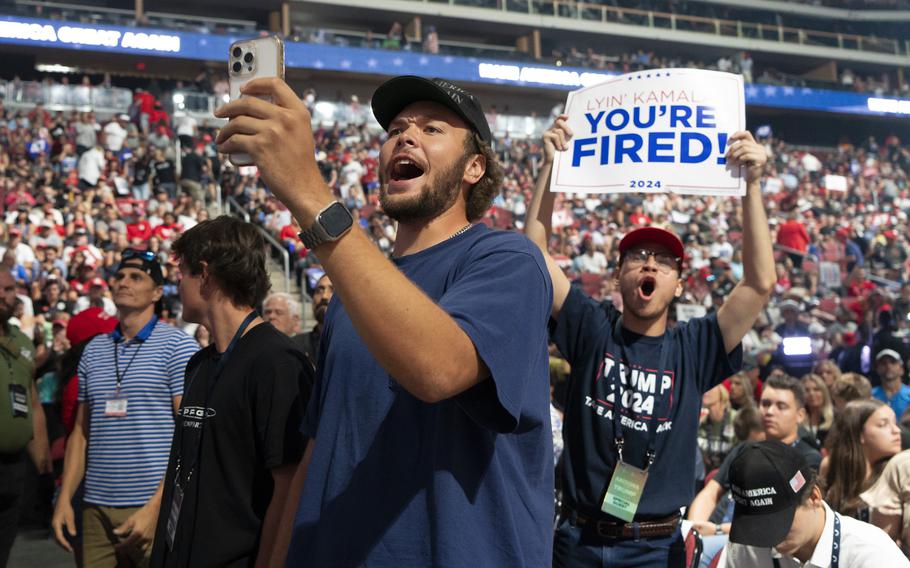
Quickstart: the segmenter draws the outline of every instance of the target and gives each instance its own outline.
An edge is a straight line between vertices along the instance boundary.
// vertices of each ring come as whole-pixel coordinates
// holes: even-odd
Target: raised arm
[[[744,165],[747,184],[746,194],[743,200],[743,279],[737,284],[718,311],[717,318],[724,340],[725,350],[729,353],[736,347],[754,323],[767,302],[775,283],[775,266],[770,232],[761,194],[760,180],[767,157],[764,147],[757,143],[749,132],[742,131],[730,136],[730,147],[726,155],[728,162],[736,166]]]
[[[548,251],[548,244],[551,233],[553,207],[555,195],[549,191],[550,178],[556,151],[565,151],[572,136],[572,132],[566,124],[567,115],[560,115],[551,127],[544,133],[542,162],[540,166],[531,202],[526,215],[525,234],[539,248],[545,259],[553,285],[553,305],[551,314],[553,318],[557,317],[570,288],[570,284],[562,270],[558,267]]]
[[[436,402],[453,397],[489,377],[490,373],[469,336],[447,312],[433,301],[380,252],[363,231],[355,228],[336,241],[320,244],[315,250],[359,335],[382,367],[407,391],[424,402]],[[316,164],[310,114],[300,99],[284,82],[274,78],[253,80],[244,86],[244,94],[269,96],[276,104],[270,104],[251,95],[229,103],[217,111],[217,115],[231,120],[218,134],[219,149],[224,153],[245,152],[252,156],[269,188],[286,206],[302,227],[311,226],[318,212],[336,200],[323,180]]]

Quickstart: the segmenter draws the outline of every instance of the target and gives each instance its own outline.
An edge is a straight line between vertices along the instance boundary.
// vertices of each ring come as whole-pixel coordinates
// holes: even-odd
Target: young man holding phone
[[[539,567],[550,562],[553,506],[552,442],[549,419],[546,321],[553,298],[541,253],[521,234],[489,230],[480,220],[501,184],[501,169],[490,146],[492,135],[479,102],[466,90],[445,80],[409,76],[391,79],[378,88],[372,99],[374,114],[389,134],[380,152],[382,209],[400,224],[391,262],[360,229],[352,230],[353,218],[325,184],[316,163],[309,111],[286,84],[274,78],[247,83],[243,94],[270,97],[274,104],[249,96],[223,106],[215,115],[231,119],[218,136],[219,151],[251,154],[268,188],[289,207],[302,228],[303,242],[317,254],[336,292],[327,312],[315,386],[303,430],[311,440],[295,479],[281,537],[292,540],[287,565],[328,566],[479,566]],[[276,567],[286,564],[281,542],[271,560]]]

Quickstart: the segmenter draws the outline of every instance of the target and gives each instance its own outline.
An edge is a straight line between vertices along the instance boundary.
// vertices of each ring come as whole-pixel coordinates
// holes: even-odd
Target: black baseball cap
[[[749,443],[730,465],[730,477],[731,491],[735,504],[729,540],[735,543],[766,548],[779,544],[787,535],[792,525],[796,509],[805,493],[810,490],[814,474],[803,456],[797,449],[776,440],[768,440],[763,442]]]
[[[387,131],[391,121],[408,105],[421,101],[433,101],[445,106],[457,114],[470,125],[487,144],[492,142],[491,131],[480,103],[472,94],[463,88],[446,80],[438,78],[429,79],[411,75],[392,78],[384,83],[374,92],[371,103],[374,116],[382,127]]]
[[[123,251],[121,257],[121,262],[117,269],[118,271],[126,267],[138,269],[148,274],[156,284],[160,286],[164,283],[164,278],[161,266],[157,259],[157,255],[152,251],[128,248]]]

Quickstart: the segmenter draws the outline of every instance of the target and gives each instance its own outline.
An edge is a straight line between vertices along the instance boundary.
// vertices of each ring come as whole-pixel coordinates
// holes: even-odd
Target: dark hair
[[[253,307],[261,305],[271,286],[270,280],[266,270],[265,241],[256,226],[230,216],[222,216],[201,222],[181,235],[173,244],[172,251],[187,267],[192,275],[199,275],[202,271],[202,262],[206,263],[210,274],[221,292],[236,306]]]
[[[466,158],[472,154],[482,154],[486,161],[486,167],[484,175],[469,191],[466,201],[466,215],[468,221],[473,222],[481,219],[489,208],[501,186],[504,174],[503,169],[489,143],[483,141],[476,132],[472,132],[465,140],[464,152]]]
[[[860,493],[871,486],[880,475],[888,458],[885,458],[872,466],[872,471],[867,471],[866,458],[863,449],[862,437],[866,421],[886,403],[876,399],[855,400],[848,403],[839,414],[826,442],[829,452],[830,467],[828,468],[825,481],[828,487],[826,499],[831,508],[840,513],[856,517],[863,504],[859,497]]]
[[[745,441],[749,439],[750,434],[754,432],[762,432],[763,428],[760,414],[756,407],[753,405],[742,407],[737,413],[734,419],[733,424],[734,433],[737,439],[741,441]]]
[[[823,496],[825,493],[824,484],[822,479],[821,479],[816,471],[810,468],[805,488],[799,500],[799,506],[805,505],[811,496],[815,487],[818,487]]]
[[[797,408],[805,408],[805,391],[801,382],[796,378],[786,375],[771,375],[765,382],[763,388],[771,388],[777,390],[788,390],[793,393],[796,403]]]

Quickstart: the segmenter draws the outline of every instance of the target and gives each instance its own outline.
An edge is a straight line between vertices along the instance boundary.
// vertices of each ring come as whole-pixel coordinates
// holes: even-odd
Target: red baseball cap
[[[106,282],[103,278],[99,277],[94,277],[96,278],[91,279],[89,283],[90,286],[96,286],[101,287],[107,289],[108,286]]]
[[[677,257],[681,259],[685,259],[685,249],[683,244],[679,238],[673,233],[667,230],[655,227],[643,227],[634,230],[625,235],[619,245],[619,250],[622,255],[629,249],[635,246],[645,244],[659,244],[666,247]]]
[[[96,307],[91,307],[72,317],[67,324],[66,335],[71,345],[75,346],[89,340],[97,335],[111,333],[116,327],[119,321],[105,312],[102,308]]]

